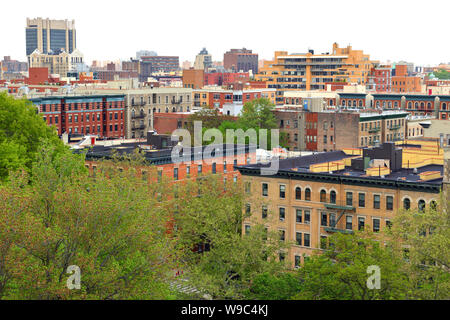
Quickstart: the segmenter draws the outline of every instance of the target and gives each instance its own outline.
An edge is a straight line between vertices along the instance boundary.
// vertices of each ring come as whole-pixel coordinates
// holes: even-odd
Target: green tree
[[[238,122],[240,128],[254,128],[269,129],[273,129],[277,128],[277,124],[276,119],[272,111],[275,106],[269,99],[265,98],[259,98],[245,103]]]
[[[439,69],[439,70],[434,72],[435,77],[442,80],[446,80],[450,79],[450,72],[447,71],[443,69]]]
[[[445,199],[442,193],[439,203],[429,206],[423,211],[417,209],[413,210],[403,210],[398,213],[393,221],[393,225],[389,233],[392,242],[402,244],[397,248],[402,251],[406,258],[409,276],[411,280],[415,282],[414,298],[419,299],[450,299],[450,219],[448,207],[450,209],[450,199]]]
[[[268,300],[288,300],[297,294],[301,289],[301,281],[298,273],[290,272],[285,272],[277,275],[266,273],[261,274],[255,277],[249,289],[245,294],[245,299]]]
[[[183,196],[178,203],[179,209],[175,219],[177,226],[177,236],[178,244],[182,246],[184,254],[183,259],[187,278],[192,285],[202,292],[210,295],[214,298],[225,299],[242,299],[249,288],[253,279],[262,273],[267,272],[276,274],[285,269],[285,264],[277,262],[278,253],[285,247],[275,236],[270,236],[266,241],[262,240],[266,232],[263,225],[253,224],[250,233],[242,236],[243,208],[242,187],[240,183],[227,181],[225,186],[221,177],[207,176],[201,179],[201,185],[194,182],[187,183],[182,192]],[[192,250],[193,244],[197,243],[207,244],[210,248],[201,254]]]
[[[301,291],[293,298],[298,299],[311,299],[316,300],[329,299],[348,300],[397,299],[407,299],[411,289],[411,284],[404,266],[404,261],[397,251],[389,246],[385,246],[377,240],[373,234],[367,233],[359,233],[351,235],[338,233],[330,237],[330,246],[320,255],[315,255],[310,258],[299,271],[302,282]],[[380,268],[381,276],[381,289],[369,289],[367,285],[368,274],[366,269],[373,264]]]
[[[0,299],[160,299],[169,297],[170,291],[168,285],[176,256],[172,237],[168,236],[166,226],[169,216],[164,204],[158,201],[155,195],[161,191],[161,185],[145,183],[138,175],[133,166],[125,170],[118,170],[122,163],[99,163],[94,177],[89,177],[85,169],[82,155],[73,155],[68,151],[53,158],[54,148],[47,143],[39,150],[37,162],[33,165],[31,179],[24,170],[11,173],[10,181],[0,187]],[[66,270],[69,265],[78,265],[81,270],[81,290],[69,290],[66,285],[67,277]]]
[[[44,139],[54,146],[53,152],[57,153],[63,151],[65,147],[58,137],[54,128],[47,125],[30,102],[24,99],[16,99],[4,93],[0,93],[0,181],[6,180],[8,176],[8,172],[19,168],[23,168],[30,174],[33,162],[36,161],[36,156]]]

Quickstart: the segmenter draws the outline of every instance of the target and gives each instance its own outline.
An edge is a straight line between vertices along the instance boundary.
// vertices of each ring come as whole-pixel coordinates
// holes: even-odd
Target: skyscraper
[[[34,50],[38,49],[40,53],[45,53],[58,52],[62,49],[68,53],[72,53],[76,48],[76,39],[75,20],[54,20],[38,18],[32,19],[27,18],[26,33],[26,55],[30,55]]]

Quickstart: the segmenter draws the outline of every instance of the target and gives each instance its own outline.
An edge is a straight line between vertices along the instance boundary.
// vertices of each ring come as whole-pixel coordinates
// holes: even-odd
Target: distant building
[[[252,52],[252,51],[245,48],[240,49],[232,49],[224,54],[224,68],[228,70],[232,70],[235,72],[241,72],[239,71],[248,72],[251,70],[254,75],[258,72],[258,54]]]
[[[65,51],[61,51],[52,53],[42,53],[37,49],[28,56],[28,64],[30,68],[41,68],[45,67],[49,69],[49,74],[57,74],[62,77],[66,77],[69,72],[80,71],[78,70],[83,69],[84,63],[84,57],[82,53],[77,49],[73,50],[71,54]]]
[[[4,58],[1,62],[1,64],[4,70],[3,71],[7,73],[24,72],[28,71],[28,66],[27,62],[21,62],[16,60],[12,60],[10,56],[4,56]]]
[[[201,70],[205,70],[212,66],[212,58],[211,56],[206,49],[207,48],[203,48],[200,52],[196,57],[194,64],[194,69]]]
[[[195,69],[192,68],[188,69],[184,69],[182,75],[183,88],[201,89],[204,85],[205,77],[205,73],[203,69]]]
[[[152,76],[152,73],[161,72],[174,72],[180,70],[179,61],[179,56],[142,56],[140,62],[140,66],[139,81],[143,82],[147,81],[148,78]]]
[[[157,56],[157,53],[154,51],[144,50],[140,50],[142,51],[137,51],[136,54],[136,60],[140,60],[143,56]]]
[[[62,50],[71,54],[76,48],[76,37],[75,20],[54,20],[38,18],[32,19],[27,18],[26,25],[26,55],[32,54],[36,49],[45,54],[53,52],[58,52]]]

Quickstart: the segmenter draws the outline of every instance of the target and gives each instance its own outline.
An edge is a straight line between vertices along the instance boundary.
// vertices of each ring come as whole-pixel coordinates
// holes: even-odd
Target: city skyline
[[[27,18],[42,18],[75,20],[77,29],[77,47],[85,56],[86,62],[90,64],[93,60],[125,60],[135,56],[137,50],[154,50],[160,55],[180,56],[180,61],[194,61],[197,54],[204,47],[211,53],[213,61],[221,61],[225,52],[232,48],[248,48],[259,54],[259,59],[272,60],[275,51],[287,51],[291,53],[302,53],[312,49],[317,53],[330,52],[335,41],[342,47],[349,45],[370,55],[371,60],[388,61],[406,61],[425,66],[448,62],[450,58],[446,51],[447,47],[440,34],[446,27],[444,19],[432,21],[428,18],[438,9],[449,5],[442,1],[429,1],[425,7],[416,1],[394,3],[386,1],[380,1],[370,8],[352,0],[337,3],[329,2],[319,12],[315,3],[299,3],[288,1],[277,2],[277,7],[270,8],[270,1],[247,2],[229,1],[226,6],[201,0],[189,2],[174,1],[170,4],[135,1],[119,10],[109,9],[104,1],[89,2],[81,0],[78,6],[67,8],[54,5],[54,1],[43,1],[38,4],[20,1],[6,5],[9,14],[0,21],[1,28],[8,31],[3,34],[6,45],[0,48],[0,56],[8,56],[25,62],[25,27]],[[420,17],[426,17],[432,26],[433,32],[420,21]],[[391,12],[402,12],[393,16]],[[159,11],[168,14],[154,14]],[[144,10],[135,10],[140,6]]]

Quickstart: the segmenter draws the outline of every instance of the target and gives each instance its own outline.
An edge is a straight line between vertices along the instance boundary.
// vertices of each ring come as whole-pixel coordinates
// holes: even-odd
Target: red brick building
[[[107,95],[99,96],[92,96],[55,97],[51,96],[31,99],[29,100],[37,107],[39,112],[48,125],[55,126],[59,135],[66,132],[70,135],[85,135],[90,134],[97,135],[101,138],[119,138],[124,137],[124,117],[125,95]]]

